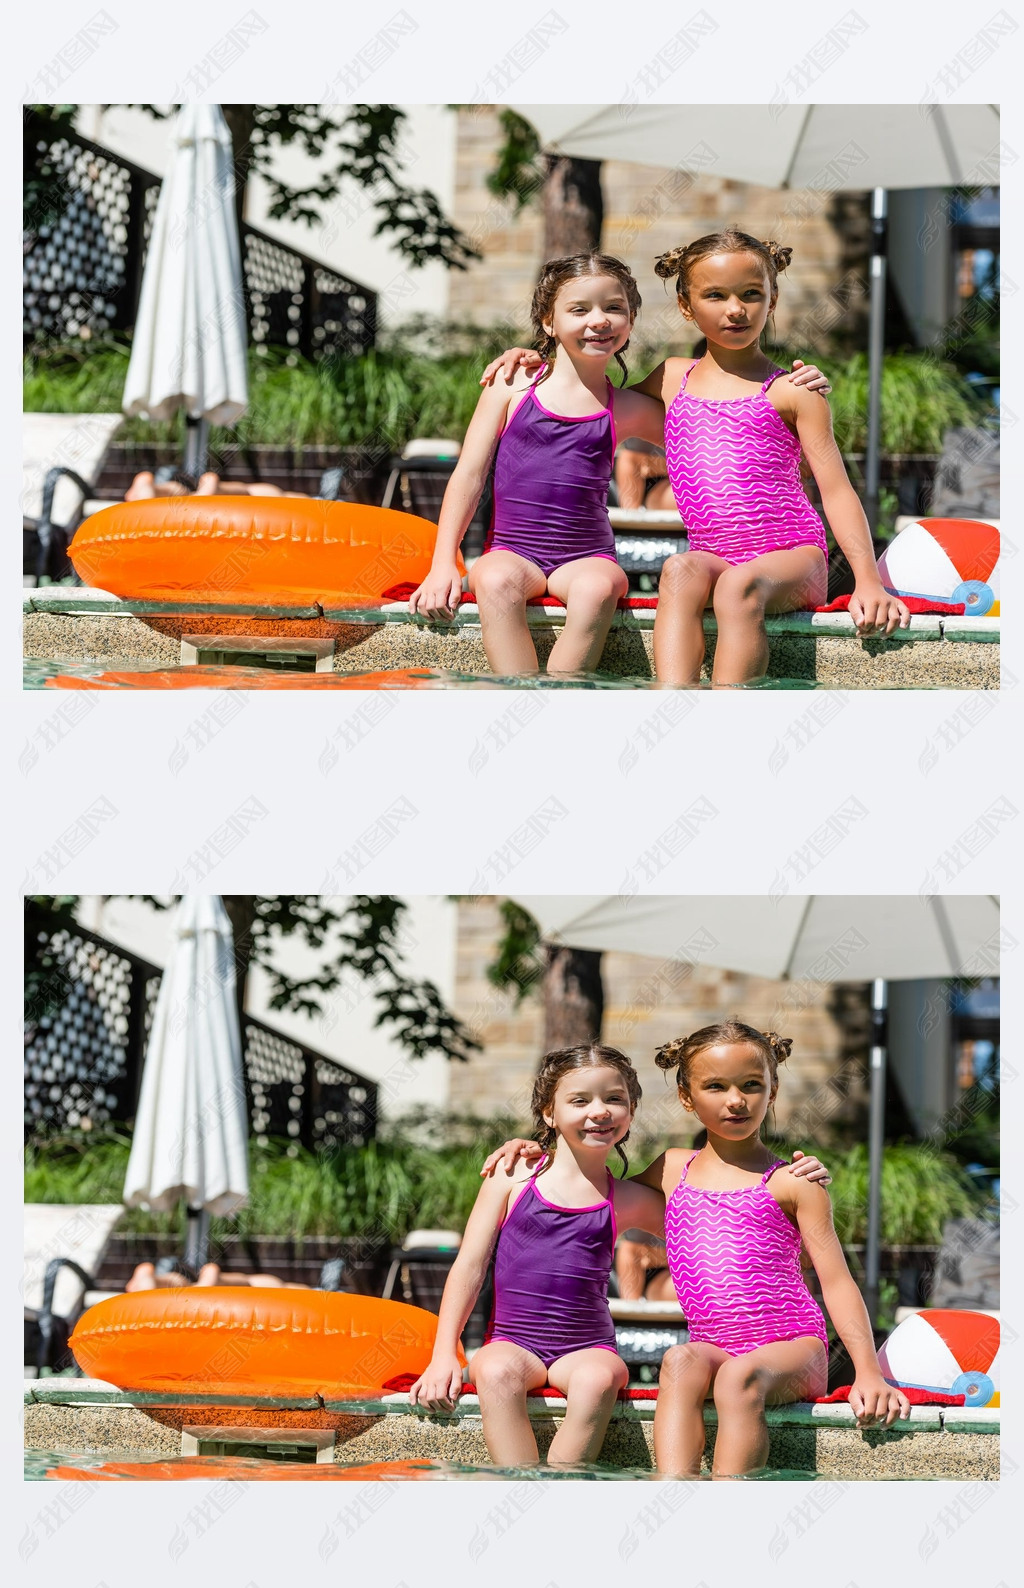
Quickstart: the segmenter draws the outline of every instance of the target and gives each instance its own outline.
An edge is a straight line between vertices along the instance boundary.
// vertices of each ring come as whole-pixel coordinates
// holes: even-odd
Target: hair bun
[[[686,246],[679,246],[657,257],[654,266],[655,272],[660,278],[671,279],[677,276],[682,259],[686,252]]]
[[[762,1033],[765,1039],[769,1044],[778,1061],[783,1062],[789,1057],[793,1044],[792,1039],[782,1037],[773,1031],[767,1031]]]
[[[774,240],[764,240],[764,246],[768,251],[771,258],[776,267],[777,271],[781,272],[786,270],[791,262],[793,251],[791,247],[781,244]]]
[[[673,1040],[657,1048],[655,1054],[655,1064],[664,1070],[674,1069],[678,1066],[680,1052],[684,1045],[686,1039],[673,1039]]]

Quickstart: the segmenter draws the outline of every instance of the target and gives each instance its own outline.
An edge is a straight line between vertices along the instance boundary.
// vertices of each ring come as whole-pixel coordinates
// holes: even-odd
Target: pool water
[[[69,1469],[88,1472],[102,1472],[103,1479],[115,1481],[190,1479],[256,1481],[482,1480],[549,1481],[658,1481],[657,1474],[648,1469],[618,1468],[599,1463],[556,1469],[545,1467],[500,1468],[495,1466],[431,1460],[319,1464],[217,1456],[172,1457],[127,1451],[122,1459],[112,1458],[109,1453],[30,1449],[25,1452],[24,1477],[30,1481],[65,1478]],[[808,1470],[768,1469],[748,1481],[835,1481]],[[911,1480],[889,1479],[884,1481],[930,1481],[917,1474]],[[843,1482],[856,1481],[844,1475]]]
[[[623,677],[597,672],[554,677],[546,674],[514,677],[414,668],[386,672],[320,673],[282,671],[242,666],[205,666],[171,667],[164,663],[133,662],[122,666],[108,662],[73,662],[28,658],[24,664],[23,682],[25,690],[76,687],[75,683],[54,685],[53,680],[80,680],[78,688],[93,686],[101,689],[212,688],[341,690],[364,689],[517,689],[662,690],[668,688],[647,677]],[[757,691],[836,689],[832,686],[805,679],[773,678],[740,687]],[[698,687],[711,690],[710,683]]]

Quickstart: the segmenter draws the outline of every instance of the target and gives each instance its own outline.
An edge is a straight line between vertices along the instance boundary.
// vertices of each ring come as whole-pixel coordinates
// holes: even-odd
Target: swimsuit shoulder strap
[[[540,366],[534,374],[530,384],[528,395],[540,406],[536,394],[536,389],[541,377],[547,373],[549,365],[546,363]]]
[[[678,1184],[682,1184],[687,1178],[689,1169],[695,1159],[699,1154],[699,1149],[696,1149],[687,1160]]]
[[[782,375],[786,373],[786,369],[778,368],[765,380],[760,389],[760,395],[764,395],[767,391],[770,385]]]
[[[788,1166],[788,1160],[778,1159],[771,1164],[762,1177],[760,1184],[761,1188],[765,1188],[769,1179],[781,1167]]]
[[[684,373],[682,381],[676,395],[677,397],[685,390],[689,375],[700,361],[699,359],[693,359],[690,363]]]

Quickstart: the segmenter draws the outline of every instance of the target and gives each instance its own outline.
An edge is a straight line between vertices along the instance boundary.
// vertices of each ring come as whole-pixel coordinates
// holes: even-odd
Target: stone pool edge
[[[35,1449],[100,1449],[114,1459],[137,1450],[177,1455],[185,1426],[277,1426],[334,1431],[334,1461],[450,1460],[470,1464],[487,1462],[476,1395],[464,1395],[452,1415],[440,1416],[411,1411],[407,1394],[397,1393],[360,1401],[304,1396],[264,1397],[124,1391],[95,1380],[30,1380],[25,1382],[26,1444]],[[855,1478],[934,1477],[987,1480],[999,1477],[999,1412],[993,1409],[913,1407],[910,1418],[889,1430],[859,1431],[849,1405],[797,1403],[767,1413],[772,1445],[770,1465],[779,1469],[812,1471],[821,1476]],[[600,1459],[633,1469],[651,1468],[654,1401],[618,1403]],[[565,1408],[564,1399],[530,1397],[527,1406],[543,1453]],[[711,1448],[716,1430],[714,1409],[709,1407],[705,1419]]]
[[[99,590],[53,586],[23,591],[26,656],[41,660],[95,662],[120,667],[137,660],[178,666],[184,636],[242,636],[334,642],[333,669],[338,672],[397,670],[411,667],[470,673],[487,673],[477,607],[467,603],[450,624],[431,623],[410,615],[404,602],[357,609],[320,603],[259,607],[202,603],[129,601]],[[832,687],[899,687],[999,688],[1000,619],[914,616],[908,629],[885,639],[859,639],[849,614],[797,612],[767,619],[773,677],[803,679]],[[649,678],[653,670],[653,609],[616,612],[601,668],[620,677]],[[527,615],[543,662],[565,617],[561,609],[530,608]],[[717,634],[715,619],[704,619],[710,657]]]

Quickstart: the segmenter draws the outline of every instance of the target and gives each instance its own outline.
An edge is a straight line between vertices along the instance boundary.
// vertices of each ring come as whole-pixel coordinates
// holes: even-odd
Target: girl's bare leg
[[[549,576],[547,588],[566,604],[566,617],[563,629],[548,658],[547,671],[554,674],[594,670],[599,663],[618,601],[628,591],[628,578],[618,564],[607,558],[583,558],[561,566]]]
[[[705,609],[710,603],[716,580],[730,566],[724,560],[706,552],[687,552],[667,558],[660,575],[653,637],[656,678],[661,682],[678,686],[697,686],[706,651],[703,622]]]
[[[661,1477],[699,1477],[705,1446],[704,1406],[717,1370],[730,1359],[725,1351],[708,1343],[695,1343],[672,1347],[663,1358],[658,1379],[658,1393],[654,1421],[655,1467]]]
[[[813,1399],[825,1393],[827,1382],[827,1351],[821,1340],[809,1336],[762,1347],[741,1356],[729,1358],[715,1373],[714,1395],[719,1421],[712,1477],[725,1479],[752,1475],[766,1467],[770,1442],[764,1415],[764,1406]]]
[[[479,1396],[485,1441],[492,1461],[500,1466],[520,1466],[538,1463],[538,1449],[526,1410],[527,1392],[546,1383],[547,1373],[543,1362],[530,1352],[509,1342],[496,1341],[480,1348],[473,1357],[471,1371]]]
[[[713,606],[718,623],[718,637],[713,672],[714,686],[733,686],[753,682],[765,676],[770,651],[764,624],[765,613],[791,611],[823,604],[827,591],[827,566],[823,554],[814,546],[802,546],[766,554],[741,565],[727,566],[714,583]]]
[[[557,1360],[548,1370],[548,1381],[566,1394],[567,1408],[565,1416],[550,1445],[547,1460],[551,1465],[593,1462],[598,1458],[619,1391],[628,1384],[628,1369],[624,1361],[611,1351],[596,1348],[573,1352]]]
[[[499,675],[528,674],[538,672],[538,659],[526,618],[526,601],[545,592],[546,582],[542,569],[530,561],[506,550],[496,550],[484,554],[476,561],[469,575],[469,587],[479,605],[484,647],[488,662],[493,672]]]

